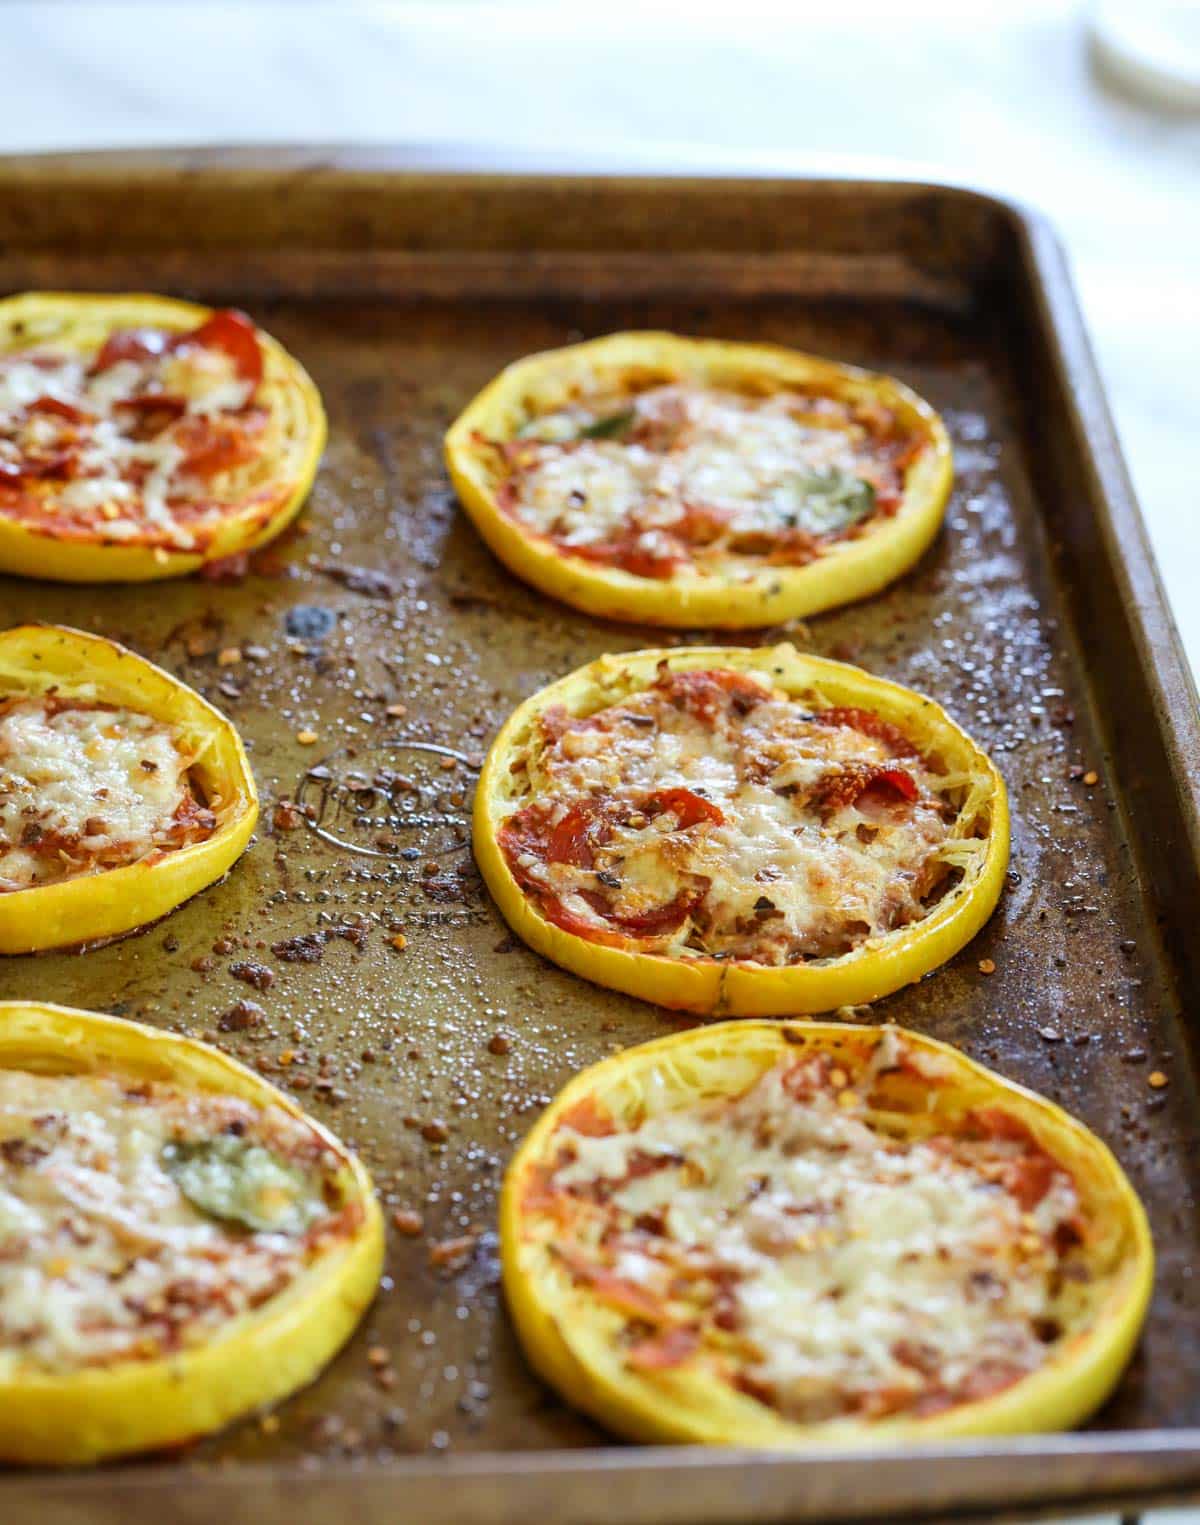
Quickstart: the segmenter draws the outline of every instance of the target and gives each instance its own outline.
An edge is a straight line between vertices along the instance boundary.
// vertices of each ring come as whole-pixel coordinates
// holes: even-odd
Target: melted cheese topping
[[[47,1076],[0,1070],[0,1378],[24,1369],[56,1373],[158,1356],[211,1339],[229,1322],[281,1292],[312,1259],[322,1235],[336,1230],[335,1211],[326,1205],[338,1164],[307,1125],[281,1112],[261,1110],[234,1098],[186,1093],[102,1076]],[[293,1211],[290,1232],[254,1231],[200,1209],[184,1193],[170,1167],[171,1149],[204,1147],[214,1140],[245,1141],[262,1146],[245,1152],[258,1171],[259,1183],[248,1183],[261,1199],[287,1191]]]
[[[143,713],[94,705],[60,708],[39,698],[0,703],[0,891],[23,889],[137,861],[153,851],[179,845],[179,813],[192,799],[188,779],[190,759],[181,749],[173,728]]]
[[[746,678],[723,675],[740,687],[732,695],[721,690],[719,674],[665,674],[652,689],[586,718],[554,723],[560,733],[529,764],[533,803],[506,822],[500,835],[511,869],[550,917],[578,934],[606,941],[622,934],[655,951],[777,964],[841,956],[867,940],[921,919],[951,880],[953,808],[942,792],[945,783],[900,738],[870,734],[858,725],[825,723],[805,706]],[[590,832],[588,853],[563,853],[562,836],[581,816],[604,825]],[[713,714],[693,703],[692,686],[713,677]],[[689,820],[706,809],[715,819]],[[854,781],[873,780],[860,793]]]
[[[1000,1390],[1044,1363],[1062,1332],[1058,1299],[1065,1244],[1077,1243],[1080,1203],[1071,1175],[1027,1137],[934,1135],[909,1140],[883,1128],[869,1101],[880,1059],[894,1064],[903,1047],[893,1039],[856,1083],[821,1059],[778,1064],[741,1097],[662,1113],[631,1129],[596,1138],[564,1126],[554,1137],[560,1151],[547,1190],[568,1195],[575,1211],[568,1241],[559,1225],[552,1240],[576,1278],[614,1306],[630,1305],[630,1287],[647,1298],[647,1318],[631,1320],[623,1336],[634,1367],[670,1366],[703,1348],[725,1378],[798,1422],[815,1422],[843,1414],[927,1413]],[[661,1331],[687,1329],[694,1338],[672,1349]],[[647,1320],[659,1330],[645,1345]]]
[[[504,501],[520,522],[564,548],[651,575],[669,576],[678,563],[768,557],[800,562],[811,558],[822,543],[841,538],[880,512],[895,512],[904,485],[899,460],[914,444],[896,435],[895,419],[863,421],[834,401],[781,393],[767,399],[673,384],[626,398],[599,399],[534,419],[505,453],[515,468]]]
[[[232,357],[222,350],[195,345],[161,355],[117,362],[98,372],[91,369],[95,357],[42,349],[0,357],[0,486],[6,472],[41,462],[12,506],[0,501],[0,510],[22,517],[32,504],[55,524],[100,529],[106,541],[146,541],[181,550],[195,549],[204,540],[204,517],[219,519],[223,509],[213,503],[213,483],[188,471],[189,442],[195,444],[197,424],[219,422],[223,414],[236,421],[255,395],[255,385],[238,377]],[[170,411],[147,433],[145,402],[159,394],[170,402]],[[79,420],[31,406],[45,398],[83,414]]]

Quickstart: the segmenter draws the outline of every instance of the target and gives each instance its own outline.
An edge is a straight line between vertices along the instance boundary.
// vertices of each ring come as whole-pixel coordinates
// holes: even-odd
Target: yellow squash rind
[[[666,1007],[709,1015],[796,1016],[874,1001],[916,980],[954,956],[977,934],[993,911],[1003,886],[1009,851],[1009,815],[1005,785],[993,763],[935,702],[916,692],[847,664],[804,654],[785,644],[770,648],[681,647],[606,656],[547,686],[518,707],[496,736],[479,779],[474,804],[474,853],[490,892],[513,931],[539,953],[582,977]],[[817,693],[825,704],[864,707],[899,726],[918,747],[971,779],[955,832],[983,832],[987,849],[976,866],[919,922],[872,939],[839,959],[774,968],[742,962],[685,959],[600,945],[566,931],[547,920],[512,875],[496,837],[500,825],[527,800],[516,795],[510,766],[516,754],[536,736],[535,718],[550,705],[563,704],[570,714],[588,714],[650,684],[661,660],[674,669],[721,667],[761,676],[791,694]]]
[[[18,954],[111,939],[153,922],[219,879],[243,853],[258,818],[257,792],[242,742],[231,722],[192,689],[143,658],[112,641],[67,627],[29,624],[0,632],[0,698],[40,695],[52,687],[69,697],[107,702],[137,710],[174,725],[198,758],[192,767],[219,822],[209,837],[158,858],[33,888],[0,893],[0,954]]]
[[[657,332],[621,333],[524,358],[507,367],[473,399],[448,431],[445,444],[447,466],[460,500],[489,547],[512,572],[540,590],[593,616],[672,627],[759,628],[870,597],[908,570],[934,540],[944,515],[954,473],[949,437],[940,416],[914,392],[893,378],[776,346],[693,339]],[[494,454],[475,439],[510,440],[533,411],[546,411],[596,386],[597,379],[631,368],[716,386],[820,386],[831,395],[880,402],[925,436],[928,446],[907,472],[903,504],[895,515],[872,523],[862,536],[832,543],[812,563],[797,567],[740,568],[734,573],[687,571],[662,579],[642,577],[566,553],[504,512],[497,499],[498,470]]]
[[[27,1373],[0,1380],[0,1460],[72,1466],[188,1442],[289,1395],[312,1380],[349,1338],[375,1294],[383,1259],[383,1222],[370,1178],[363,1164],[332,1135],[264,1079],[214,1048],[153,1028],[96,1013],[34,1002],[0,1002],[0,1067],[69,1073],[117,1071],[178,1086],[218,1092],[305,1118],[343,1163],[341,1183],[344,1203],[361,1202],[364,1217],[352,1236],[327,1251],[266,1305],[234,1320],[218,1337],[173,1357],[63,1374]]]
[[[183,552],[150,545],[66,536],[0,516],[0,572],[66,582],[147,581],[188,574],[215,560],[256,549],[277,536],[298,513],[309,493],[326,441],[326,419],[318,390],[302,366],[277,341],[258,329],[265,370],[257,399],[268,408],[277,441],[278,469],[273,478],[269,498],[229,511],[202,552]],[[0,355],[33,346],[34,340],[70,349],[93,350],[116,328],[152,327],[173,331],[190,331],[212,315],[213,308],[149,294],[99,295],[32,291],[0,301]],[[236,486],[226,489],[236,498]]]
[[[1036,1140],[1073,1172],[1088,1217],[1099,1226],[1094,1262],[1105,1274],[1093,1327],[1078,1334],[1045,1366],[994,1396],[923,1418],[849,1419],[807,1426],[788,1421],[763,1404],[700,1372],[678,1370],[641,1374],[626,1368],[613,1342],[622,1317],[595,1300],[554,1263],[545,1239],[528,1228],[521,1207],[527,1173],[552,1158],[551,1137],[564,1113],[591,1096],[621,1115],[656,1097],[655,1109],[746,1089],[761,1072],[783,1058],[818,1049],[834,1049],[843,1060],[869,1051],[886,1029],[831,1023],[756,1022],[723,1023],[679,1033],[626,1050],[576,1075],[543,1113],[509,1165],[501,1198],[501,1248],[505,1296],[525,1351],[535,1370],[571,1404],[625,1437],[647,1442],[720,1444],[777,1449],[842,1449],[1060,1430],[1081,1422],[1103,1402],[1118,1381],[1138,1339],[1153,1287],[1154,1253],[1145,1211],[1119,1164],[1101,1140],[1050,1101],[999,1077],[948,1045],[909,1032],[903,1035],[947,1073],[946,1105],[963,1109],[998,1103],[1027,1125]]]

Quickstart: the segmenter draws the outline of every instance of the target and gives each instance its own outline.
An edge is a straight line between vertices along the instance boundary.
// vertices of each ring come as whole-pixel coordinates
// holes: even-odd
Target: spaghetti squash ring
[[[805,655],[785,644],[772,648],[677,648],[603,657],[545,688],[518,708],[498,733],[481,773],[474,809],[474,848],[483,876],[508,924],[535,950],[577,974],[657,1004],[707,1014],[776,1016],[805,1014],[878,999],[945,963],[978,932],[996,905],[1008,861],[1009,827],[1005,786],[992,762],[931,699],[846,664]]]
[[[61,581],[145,581],[189,573],[209,562],[252,550],[276,536],[298,512],[309,490],[325,443],[326,423],[318,391],[300,364],[243,314],[155,296],[28,293],[0,301],[0,571]]]
[[[547,593],[592,615],[668,626],[761,627],[868,597],[904,573],[931,543],[941,523],[952,479],[951,449],[945,427],[933,408],[893,378],[777,347],[641,332],[619,334],[526,358],[509,366],[469,404],[447,433],[445,458],[459,497],[488,545],[515,574]]]
[[[257,792],[244,749],[234,726],[201,696],[156,666],[112,641],[67,627],[33,624],[0,632],[0,955],[108,940],[153,922],[220,878],[244,851],[258,818]]]
[[[3,1215],[0,1219],[0,1460],[26,1463],[80,1464],[191,1441],[309,1383],[348,1338],[374,1296],[384,1254],[381,1214],[365,1167],[336,1138],[261,1077],[211,1047],[132,1022],[64,1007],[24,1001],[0,1003],[0,1116],[4,1119]]]
[[[1144,1210],[1116,1160],[1096,1136],[1049,1101],[1003,1079],[946,1045],[894,1027],[753,1022],[700,1027],[628,1049],[576,1075],[537,1122],[509,1166],[501,1201],[502,1265],[507,1301],[530,1363],[566,1400],[616,1432],[640,1441],[830,1449],[1057,1430],[1081,1422],[1109,1396],[1139,1336],[1153,1281],[1153,1248]]]

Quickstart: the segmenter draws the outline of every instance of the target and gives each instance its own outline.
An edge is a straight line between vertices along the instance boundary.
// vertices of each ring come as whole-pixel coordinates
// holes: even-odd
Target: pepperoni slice
[[[1024,1212],[1032,1211],[1044,1198],[1052,1186],[1057,1170],[1056,1162],[1048,1155],[1039,1150],[1012,1161],[1006,1168],[1001,1178],[1002,1185],[1015,1199]]]
[[[684,503],[680,520],[670,526],[671,531],[692,546],[702,546],[711,544],[725,532],[733,516],[731,511],[710,504]]]
[[[563,550],[582,559],[605,565],[613,566],[637,576],[656,579],[669,578],[687,559],[681,550],[672,549],[650,550],[641,544],[642,531],[636,530],[619,538],[587,545],[578,545],[559,540],[555,541]]]
[[[971,1119],[983,1132],[986,1137],[1031,1144],[1034,1142],[1032,1133],[1025,1123],[1000,1107],[976,1108],[971,1114]]]
[[[638,1342],[628,1349],[625,1363],[636,1371],[654,1371],[674,1368],[683,1364],[694,1355],[700,1345],[700,1335],[695,1328],[685,1325],[677,1325]]]
[[[254,322],[245,314],[235,309],[226,309],[217,312],[185,338],[187,344],[222,350],[233,359],[238,377],[255,385],[261,382],[263,374],[263,357]]]
[[[186,410],[186,400],[182,397],[174,394],[149,392],[136,396],[119,399],[115,406],[141,414],[161,413],[171,418],[181,417]]]
[[[108,336],[92,367],[93,374],[102,372],[119,363],[128,361],[143,363],[156,359],[167,353],[174,347],[175,336],[165,330],[149,328],[117,329]]]
[[[566,1127],[581,1135],[591,1137],[601,1137],[610,1136],[616,1132],[616,1125],[610,1114],[601,1109],[593,1096],[588,1095],[560,1115],[558,1127]]]
[[[848,763],[841,771],[828,774],[818,783],[810,801],[814,808],[829,813],[857,804],[868,792],[904,802],[914,802],[918,797],[918,788],[910,774],[902,768],[880,764],[860,763]]]
[[[721,715],[731,711],[742,717],[771,696],[762,686],[746,676],[727,669],[671,671],[661,670],[654,686],[673,703],[709,726]]]
[[[677,930],[702,902],[706,889],[683,889],[673,900],[663,905],[634,913],[622,913],[614,911],[599,893],[594,891],[584,891],[581,896],[599,914],[629,937],[658,937]]]
[[[52,415],[73,423],[82,423],[89,420],[91,415],[77,407],[52,396],[43,395],[29,404],[28,411]]]
[[[814,723],[825,725],[849,727],[884,743],[897,756],[917,756],[917,748],[901,730],[872,711],[854,707],[832,707],[813,714]]]
[[[147,328],[118,329],[108,336],[93,365],[93,373],[99,373],[121,362],[146,363],[178,349],[195,346],[222,350],[232,358],[238,378],[257,385],[263,376],[263,358],[255,326],[250,318],[240,311],[227,309],[217,312],[189,333],[177,334],[161,329]]]
[[[685,787],[680,786],[656,791],[651,794],[642,808],[651,810],[655,813],[672,813],[676,815],[680,830],[704,823],[723,824],[725,817],[720,808],[713,802]]]
[[[605,1267],[593,1265],[582,1253],[567,1245],[556,1244],[553,1251],[563,1262],[574,1277],[588,1285],[599,1299],[622,1312],[655,1324],[661,1323],[667,1314],[663,1303],[654,1293]]]
[[[512,867],[523,854],[531,854],[543,862],[590,868],[595,864],[595,850],[610,840],[615,826],[636,813],[655,815],[674,813],[681,831],[706,822],[721,824],[725,818],[716,804],[682,786],[652,792],[626,801],[586,800],[575,802],[559,818],[551,820],[551,809],[538,801],[515,814],[500,828],[499,839]]]
[[[594,867],[596,850],[610,840],[615,825],[633,813],[675,814],[680,831],[705,823],[720,823],[725,817],[716,805],[684,787],[663,790],[627,801],[580,801],[553,821],[549,807],[536,802],[511,817],[499,830],[498,839],[510,868],[521,886],[537,895],[546,918],[564,930],[597,942],[619,942],[622,937],[657,937],[675,930],[700,906],[707,888],[684,887],[667,903],[627,914],[618,911],[600,889],[581,890],[578,897],[614,930],[608,932],[583,913],[571,907],[534,878],[520,860],[527,855],[547,864],[558,864],[589,869]]]
[[[254,437],[265,420],[262,415],[197,415],[183,419],[174,432],[174,441],[184,452],[182,469],[195,476],[206,478],[246,463],[256,456]]]

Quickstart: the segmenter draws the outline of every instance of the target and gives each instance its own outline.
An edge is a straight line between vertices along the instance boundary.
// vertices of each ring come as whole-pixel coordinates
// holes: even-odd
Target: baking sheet
[[[848,1517],[885,1496],[897,1514],[1185,1486],[1200,1480],[1193,1426],[1200,1425],[1196,1079],[1186,1026],[1195,973],[1188,944],[1197,906],[1194,704],[1053,247],[1038,223],[953,190],[821,182],[736,185],[409,174],[396,162],[233,155],[0,162],[0,277],[5,285],[139,286],[244,306],[310,368],[330,411],[330,444],[301,528],[256,556],[246,577],[81,589],[0,578],[3,619],[64,621],[117,638],[162,663],[229,713],[244,735],[265,805],[255,844],[225,880],[149,931],[82,956],[55,954],[0,963],[0,992],[104,1009],[216,1041],[279,1081],[365,1155],[389,1213],[421,1214],[420,1234],[390,1230],[386,1282],[358,1335],[314,1386],[275,1412],[162,1460],[55,1483],[12,1475],[0,1498],[39,1499],[39,1519],[118,1518],[130,1498],[177,1485],[180,1467],[210,1517],[284,1519],[304,1497],[314,1520],[355,1512],[423,1522],[516,1520],[542,1499],[551,1519],[690,1521]],[[1160,1256],[1156,1296],[1138,1356],[1088,1437],[1026,1442],[1018,1481],[1001,1445],[970,1448],[952,1467],[901,1457],[874,1460],[869,1493],[813,1461],[755,1462],[755,1496],[725,1486],[731,1459],[686,1452],[632,1454],[560,1404],[526,1369],[500,1306],[494,1220],[502,1165],[539,1110],[576,1069],[680,1019],[567,976],[513,940],[482,888],[468,849],[470,792],[481,753],[511,707],[547,681],[602,653],[661,643],[661,632],[590,620],[513,580],[484,549],[456,505],[440,461],[441,432],[480,385],[515,356],[624,327],[783,343],[894,372],[930,400],[950,427],[958,472],[944,535],[909,577],[870,602],[743,641],[786,639],[929,691],[998,761],[1012,794],[1015,840],[1008,888],[988,928],[948,966],[871,1011],[946,1040],[1066,1105],[1111,1143],[1147,1205]],[[275,802],[300,798],[317,808],[319,830],[287,825]],[[238,1031],[229,1012],[246,997],[265,1009],[259,1025]]]

